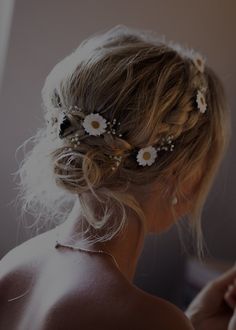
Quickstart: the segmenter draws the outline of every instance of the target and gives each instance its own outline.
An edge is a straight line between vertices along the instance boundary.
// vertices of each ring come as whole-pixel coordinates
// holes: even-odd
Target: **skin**
[[[143,249],[145,235],[136,214],[129,212],[128,216],[127,227],[125,233],[115,238],[108,242],[91,245],[89,247],[84,244],[79,243],[78,246],[93,249],[101,249],[110,253],[115,257],[121,271],[131,284],[136,270],[138,260]],[[131,187],[130,190],[139,202],[147,218],[148,229],[148,233],[156,233],[158,234],[169,229],[173,224],[175,219],[173,217],[170,211],[172,197],[171,195],[167,201],[166,197],[162,197],[161,190],[157,181],[153,184],[142,187],[142,190],[137,190],[137,187]],[[79,215],[79,206],[77,203],[70,216],[60,229],[61,235],[64,243],[70,243],[70,237],[80,230],[79,226],[80,220]],[[182,190],[187,197],[188,195],[190,200],[200,176],[200,171],[193,174],[190,182],[186,182],[182,187]],[[190,211],[191,205],[185,201],[183,202],[179,201],[175,207],[175,211],[178,218],[185,215]],[[174,175],[169,180],[173,181]],[[77,243],[75,240],[73,244]]]
[[[199,330],[222,329],[235,330],[235,323],[233,313],[234,304],[232,287],[227,293],[228,286],[236,276],[236,269],[218,279],[218,285],[209,284],[191,304],[185,314],[174,305],[162,299],[151,295],[135,287],[132,283],[138,260],[143,248],[145,235],[137,219],[133,213],[129,213],[125,235],[117,237],[109,242],[94,245],[94,250],[99,248],[112,254],[118,262],[119,269],[115,266],[110,257],[93,254],[93,258],[87,253],[78,253],[62,247],[55,249],[56,231],[52,230],[38,236],[20,245],[1,260],[0,267],[0,329],[6,329],[33,330],[88,329],[148,329],[152,330],[165,329],[185,330],[194,328]],[[142,192],[133,187],[133,193],[141,205],[147,217],[148,232],[160,233],[168,229],[175,222],[169,210],[172,197],[168,198],[162,198],[158,183],[154,182],[149,186],[143,187]],[[65,223],[59,226],[60,236],[60,241],[66,244],[71,244],[70,236],[79,230],[79,219],[78,204],[73,210]],[[189,182],[185,182],[182,189],[190,199],[196,188],[201,172],[196,172]],[[189,212],[192,204],[179,200],[175,207],[176,213],[178,218]],[[7,299],[18,296],[23,293],[26,295],[7,303]],[[224,300],[226,310],[220,310]],[[170,186],[175,176],[170,176]],[[86,248],[85,244],[77,244]],[[43,302],[37,306],[37,301]],[[209,318],[211,322],[209,328]]]

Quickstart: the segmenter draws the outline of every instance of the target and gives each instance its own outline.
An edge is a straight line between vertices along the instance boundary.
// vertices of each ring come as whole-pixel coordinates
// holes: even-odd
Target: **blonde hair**
[[[171,171],[176,172],[176,184],[173,191],[177,197],[186,198],[180,188],[182,182],[191,178],[193,172],[199,169],[199,163],[205,159],[204,174],[192,201],[193,207],[189,218],[191,227],[197,238],[197,250],[200,257],[202,252],[201,212],[229,140],[229,113],[222,84],[217,75],[206,64],[204,74],[198,71],[191,58],[193,51],[159,38],[149,31],[142,31],[119,25],[108,31],[97,33],[86,40],[70,55],[56,65],[47,78],[42,93],[45,112],[46,125],[24,144],[33,143],[33,147],[28,151],[17,172],[20,178],[19,186],[20,192],[18,196],[23,204],[22,210],[30,212],[36,219],[34,226],[52,219],[54,223],[63,222],[67,217],[77,198],[80,203],[81,212],[86,229],[81,236],[90,242],[108,241],[125,227],[127,216],[126,209],[134,211],[138,216],[145,231],[146,227],[145,214],[137,201],[128,189],[131,183],[141,187],[156,180],[163,184],[163,194],[169,196],[169,187],[164,185]],[[86,135],[77,150],[68,152],[65,148],[66,143],[57,138],[53,139],[50,131],[52,115],[61,110],[57,108],[58,102],[65,107],[76,105],[89,113],[98,112],[111,120],[117,117],[121,125],[122,137],[113,136],[109,138]],[[157,143],[166,134],[174,135],[175,147],[173,152],[163,154],[154,165],[143,167],[138,165],[135,158],[130,155],[133,148],[141,148]],[[203,115],[195,108],[196,90],[203,86],[206,90],[207,112]],[[116,171],[112,170],[113,160],[106,154],[123,156],[122,162]],[[97,200],[104,209],[103,215],[98,215],[92,205]],[[174,215],[174,207],[170,205],[171,210]]]

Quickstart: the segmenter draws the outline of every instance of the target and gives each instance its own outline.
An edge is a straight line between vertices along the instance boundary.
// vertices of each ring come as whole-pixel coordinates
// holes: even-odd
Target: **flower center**
[[[149,160],[151,157],[150,153],[148,152],[144,152],[143,157],[144,160]]]
[[[100,125],[98,121],[92,121],[91,123],[92,127],[96,129],[99,128]]]

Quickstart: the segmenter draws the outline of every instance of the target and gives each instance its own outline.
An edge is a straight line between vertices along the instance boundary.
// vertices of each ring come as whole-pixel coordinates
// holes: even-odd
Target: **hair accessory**
[[[204,72],[205,66],[205,60],[201,54],[199,53],[195,53],[195,54],[192,59],[194,64],[198,70],[202,73]]]
[[[114,171],[118,168],[121,163],[122,159],[122,156],[117,156],[109,155],[110,160],[111,159],[114,159],[115,161],[115,166],[113,166],[110,168]]]
[[[103,134],[106,131],[107,123],[106,119],[101,116],[100,114],[96,113],[91,113],[85,117],[83,122],[82,124],[86,132],[90,135],[95,135],[95,136]]]
[[[164,137],[162,138],[160,144],[160,145],[157,149],[157,151],[159,151],[163,150],[168,151],[168,150],[173,151],[174,147],[173,141],[174,137],[173,135],[168,135],[170,136]]]
[[[155,161],[158,156],[158,152],[165,151],[170,151],[172,152],[174,148],[173,139],[174,138],[173,135],[169,135],[169,136],[161,138],[161,141],[157,148],[156,148],[153,146],[146,147],[139,150],[136,157],[138,164],[142,166],[147,166],[145,165],[151,166]]]
[[[142,148],[139,150],[136,158],[139,165],[145,166],[148,165],[148,166],[152,165],[157,157],[157,151],[154,147],[150,146],[148,147]]]
[[[73,124],[68,117],[68,114],[74,115],[79,117],[79,121],[86,133],[95,136],[99,136],[105,133],[116,135],[119,137],[123,137],[121,133],[117,134],[117,126],[120,126],[120,122],[117,122],[117,120],[115,117],[111,122],[98,113],[91,113],[86,116],[80,107],[76,106],[70,106],[67,111],[63,111],[63,116],[60,121],[59,137],[62,138],[72,134],[76,129],[77,131],[79,127],[79,123]],[[82,118],[82,123],[81,121]]]
[[[120,126],[121,123],[116,121],[118,120],[115,118],[111,121],[113,122],[108,121],[107,123],[109,127],[108,128],[107,133],[110,134],[116,135],[117,134],[116,130],[117,130],[116,126]],[[122,137],[122,134],[118,134],[118,137]]]
[[[206,86],[201,86],[200,89],[197,90],[196,99],[196,103],[198,108],[201,113],[205,113],[206,111],[207,106],[205,98],[206,88]],[[200,73],[204,73],[205,68],[205,64],[206,60],[201,54],[197,52],[193,52],[193,54],[191,57],[192,60],[195,66]]]
[[[204,94],[203,95],[202,91],[198,90],[197,93],[196,100],[197,106],[199,110],[201,113],[205,113],[206,111],[207,106]]]
[[[72,151],[72,148],[77,148],[80,144],[79,138],[79,134],[77,133],[74,135],[66,138],[66,139],[69,145],[70,144],[73,147],[68,151]]]
[[[85,132],[92,136],[99,136],[105,134],[111,134],[122,138],[122,135],[119,130],[121,123],[115,118],[109,121],[99,113],[91,113],[86,115],[80,107],[75,105],[67,107],[62,113],[60,119],[58,115],[50,121],[53,126],[58,121],[59,129],[59,138],[67,140],[68,146],[64,149],[67,151],[72,151],[80,146],[80,137],[84,138],[84,132]],[[139,149],[135,159],[140,166],[150,166],[155,162],[158,157],[158,154],[162,151],[173,151],[175,146],[173,142],[173,135],[169,135],[166,137],[162,137],[157,146],[152,145]],[[205,97],[205,90],[201,87],[197,92],[195,102],[200,113],[205,113],[207,108]],[[192,58],[193,62],[199,71],[203,74],[204,70],[205,60],[199,53],[196,53]],[[122,156],[114,156],[110,155],[109,158],[115,159],[115,165],[112,165],[112,170],[116,170],[122,162]],[[72,121],[70,115],[74,117]]]

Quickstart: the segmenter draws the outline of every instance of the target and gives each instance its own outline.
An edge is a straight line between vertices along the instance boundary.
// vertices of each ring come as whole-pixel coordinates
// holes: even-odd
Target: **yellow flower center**
[[[150,152],[144,152],[143,157],[144,160],[148,160],[152,157],[151,156]]]
[[[92,121],[91,124],[92,127],[96,129],[99,128],[100,125],[98,121]]]

